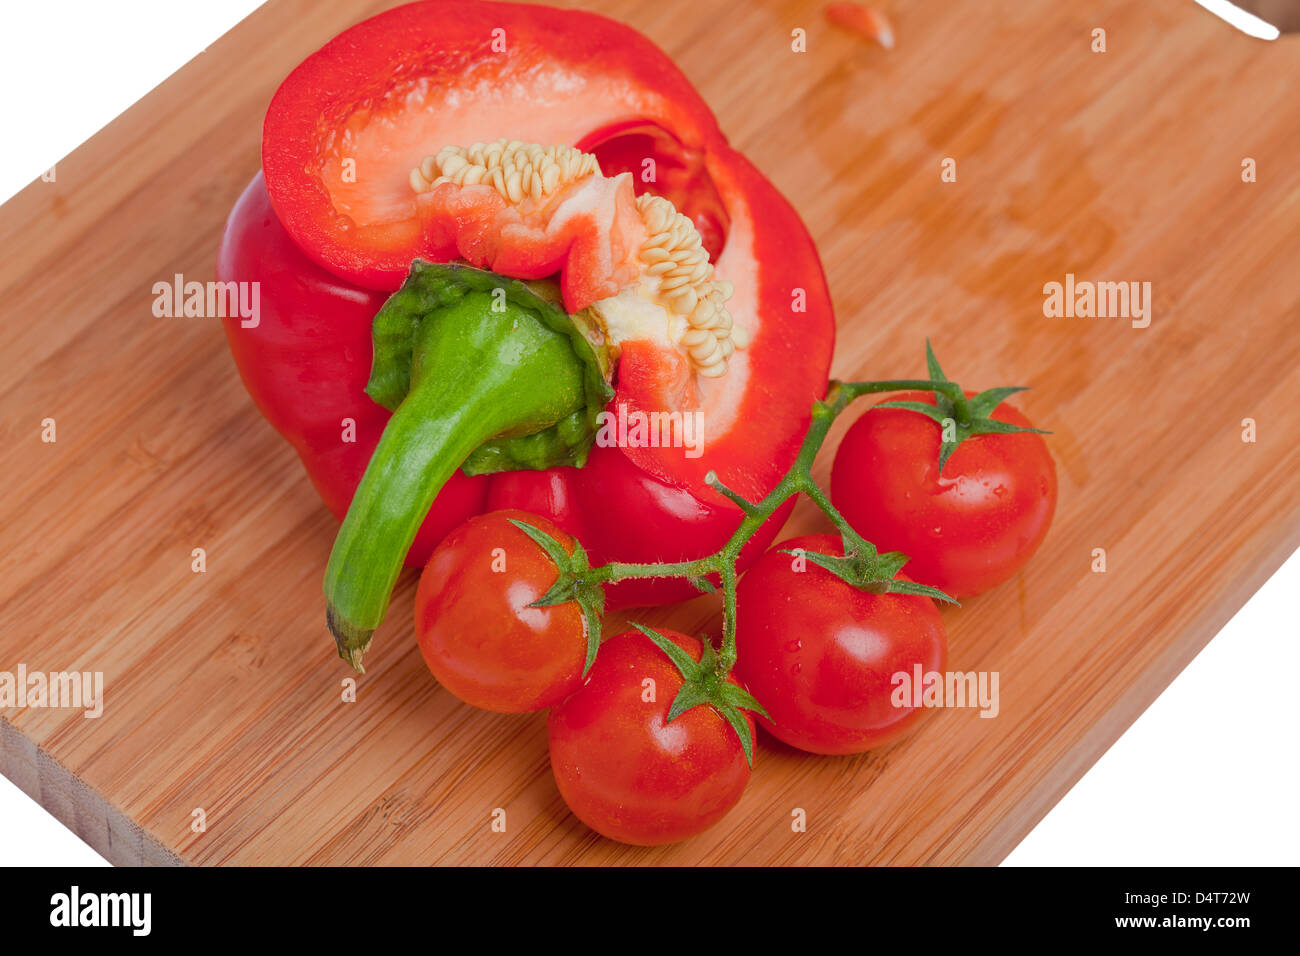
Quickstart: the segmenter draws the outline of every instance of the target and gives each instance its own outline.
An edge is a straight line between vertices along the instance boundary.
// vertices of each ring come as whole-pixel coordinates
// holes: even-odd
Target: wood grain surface
[[[152,284],[175,275],[209,280],[226,211],[257,168],[261,115],[285,73],[335,33],[386,3],[272,0],[103,131],[0,209],[0,475],[0,669],[103,671],[104,715],[36,708],[0,710],[0,769],[115,864],[996,863],[1013,847],[1300,543],[1300,163],[1300,40],[1252,41],[1185,0],[1091,2],[891,0],[899,47],[890,54],[825,25],[818,5],[790,0],[588,0],[584,5],[631,23],[661,45],[700,88],[731,138],[793,200],[819,243],[840,318],[835,375],[862,379],[921,374],[923,337],[933,337],[950,374],[969,386],[1033,383],[1020,406],[1052,436],[1061,485],[1059,513],[1045,546],[1019,578],[948,612],[951,669],[1000,672],[1000,715],[936,710],[903,742],[866,756],[815,759],[764,739],[753,780],[736,811],[706,835],[666,849],[634,849],[597,838],[566,811],[548,770],[544,718],[492,716],[459,704],[430,679],[413,640],[408,571],[352,704],[340,700],[345,670],[322,626],[321,578],[335,528],[290,449],[258,415],[240,384],[216,319],[154,318]],[[1152,282],[1155,314],[1145,330],[1123,320],[1044,318],[1042,286],[1069,273],[1081,279]],[[717,604],[706,598],[639,618],[691,630],[717,621]],[[788,530],[824,527],[819,514],[801,504]],[[808,53],[790,51],[795,27],[807,29]],[[943,158],[957,159],[957,182],[940,181]],[[1107,53],[1090,51],[1094,27],[1107,30]],[[207,550],[207,573],[191,572],[193,548]],[[491,832],[493,809],[507,810],[507,833]],[[1243,158],[1257,161],[1258,182],[1241,181]],[[807,833],[791,832],[793,809],[807,811]],[[1089,569],[1097,547],[1108,551],[1107,573]],[[57,442],[40,440],[44,418],[57,420]],[[1242,442],[1244,418],[1257,421],[1257,442]],[[824,479],[842,422],[818,464]]]

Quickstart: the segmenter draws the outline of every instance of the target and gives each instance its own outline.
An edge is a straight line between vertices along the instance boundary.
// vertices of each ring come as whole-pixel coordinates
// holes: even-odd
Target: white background
[[[1010,856],[1008,865],[1300,864],[1296,694],[1288,678],[1300,672],[1300,636],[1293,597],[1300,592],[1300,552],[1292,558]],[[0,201],[12,196],[257,7],[253,0],[75,2],[43,0],[39,3],[6,3],[0,26],[0,89],[5,91],[4,139],[0,154]],[[103,859],[4,778],[0,776],[0,864],[105,865]],[[1188,5],[1189,16],[1205,15]]]

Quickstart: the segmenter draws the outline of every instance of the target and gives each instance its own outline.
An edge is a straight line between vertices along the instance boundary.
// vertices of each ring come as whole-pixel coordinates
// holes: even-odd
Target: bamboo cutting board
[[[0,211],[0,473],[0,669],[103,671],[104,713],[12,707],[0,712],[0,769],[113,863],[940,863],[996,863],[1013,847],[1300,543],[1300,268],[1299,40],[1251,41],[1185,0],[952,4],[942,0],[891,0],[899,47],[890,54],[825,25],[818,5],[787,0],[589,0],[587,5],[637,26],[671,54],[717,111],[724,129],[795,203],[819,242],[840,319],[835,375],[877,378],[922,374],[922,339],[932,336],[949,373],[967,385],[1035,384],[1021,405],[1051,436],[1061,484],[1059,512],[1045,546],[1020,577],[946,615],[952,669],[1000,672],[1001,714],[936,710],[896,746],[854,758],[813,758],[765,740],[743,802],[710,833],[671,848],[632,849],[597,838],[566,811],[547,768],[544,717],[499,717],[461,706],[429,678],[413,640],[408,571],[351,704],[341,700],[345,669],[323,627],[320,581],[335,528],[289,448],[258,415],[241,387],[216,320],[154,318],[151,286],[174,275],[209,280],[225,213],[257,167],[261,115],[283,75],[332,35],[385,3],[272,0]],[[1120,320],[1043,317],[1044,282],[1084,279],[1152,282],[1155,309],[1148,329]],[[706,598],[639,618],[691,630],[717,622],[716,605]],[[823,528],[821,516],[801,504],[788,531]],[[792,29],[807,30],[807,53],[791,52]],[[943,158],[957,160],[957,182],[940,181]],[[1092,52],[1092,29],[1106,29],[1108,52]],[[1093,549],[1106,549],[1108,571],[1093,573]],[[1257,163],[1258,182],[1241,181],[1246,157]],[[202,547],[208,570],[193,573],[191,551]],[[55,419],[57,442],[40,439],[45,418]],[[807,833],[792,832],[794,810],[806,811]],[[818,465],[825,477],[842,422]],[[506,833],[491,830],[495,809],[506,810]],[[1242,442],[1246,418],[1256,422],[1257,442]]]

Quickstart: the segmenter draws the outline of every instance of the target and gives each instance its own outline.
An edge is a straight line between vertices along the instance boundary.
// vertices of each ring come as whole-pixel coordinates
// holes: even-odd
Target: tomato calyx
[[[927,367],[931,380],[946,386],[933,388],[936,404],[907,400],[896,400],[879,403],[876,408],[900,408],[918,413],[930,418],[940,426],[942,438],[939,456],[940,473],[955,450],[969,438],[986,434],[1008,434],[1025,432],[1051,434],[1044,430],[1013,425],[990,417],[996,408],[1007,398],[1029,388],[1020,386],[990,388],[968,399],[962,389],[946,377],[927,338],[926,345]]]
[[[558,574],[555,583],[538,599],[529,606],[536,607],[554,606],[572,601],[578,604],[586,623],[588,641],[582,674],[584,678],[595,660],[601,639],[601,618],[604,609],[605,593],[601,585],[587,580],[584,575],[591,567],[587,551],[576,539],[573,553],[568,552],[553,536],[525,521],[510,518],[510,523],[528,535],[550,558],[556,565]]]
[[[881,594],[889,593],[922,596],[960,606],[957,600],[940,589],[896,577],[910,558],[901,551],[880,553],[875,545],[863,538],[850,528],[847,533],[841,530],[844,555],[836,555],[801,549],[780,549],[780,553],[800,557],[828,571],[851,586],[868,593]]]
[[[672,702],[667,718],[668,723],[695,707],[710,706],[720,714],[738,736],[751,770],[753,766],[753,740],[748,723],[741,710],[748,710],[769,719],[769,715],[754,697],[737,684],[728,679],[730,668],[722,666],[720,655],[707,637],[701,639],[702,649],[701,660],[697,662],[677,644],[651,628],[634,622],[636,628],[659,647],[679,671],[684,683]]]

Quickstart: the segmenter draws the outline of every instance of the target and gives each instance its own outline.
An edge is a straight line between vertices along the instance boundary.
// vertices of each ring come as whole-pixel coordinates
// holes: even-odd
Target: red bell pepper
[[[684,560],[716,551],[741,519],[739,509],[705,482],[709,471],[750,499],[766,494],[792,462],[812,404],[826,386],[834,334],[833,312],[813,242],[793,209],[766,179],[726,142],[707,106],[667,57],[635,30],[590,13],[474,0],[432,0],[392,9],[343,32],[291,73],[272,100],[263,131],[262,168],[231,213],[219,256],[219,279],[260,282],[260,318],[255,328],[227,319],[227,336],[243,380],[262,413],[296,448],[326,505],[342,519],[369,469],[366,509],[401,452],[399,436],[378,445],[385,430],[419,432],[431,417],[449,414],[447,396],[421,398],[429,410],[416,415],[412,395],[437,391],[418,380],[429,361],[413,356],[404,312],[444,287],[419,286],[414,261],[461,262],[493,270],[492,282],[556,275],[563,299],[535,310],[590,315],[647,275],[641,245],[655,231],[642,192],[662,196],[688,221],[689,237],[713,265],[710,286],[735,320],[735,347],[722,361],[707,342],[690,353],[631,327],[596,335],[615,391],[608,407],[614,422],[653,412],[698,413],[704,427],[702,447],[653,447],[632,437],[612,446],[599,440],[564,459],[584,466],[447,476],[405,559],[418,566],[448,530],[484,508],[518,507],[548,516],[585,545],[594,562]],[[520,201],[508,186],[456,181],[451,168],[483,153],[439,151],[503,138],[524,143],[565,144],[595,157],[600,169],[549,185],[561,200]],[[612,607],[668,602],[695,593],[687,582],[627,581],[608,589]],[[392,355],[405,356],[400,391],[383,398],[399,415],[368,397]],[[434,471],[408,471],[404,486],[433,494]],[[330,562],[336,577],[369,573],[355,556]],[[788,508],[750,543],[755,556],[772,541]],[[382,326],[408,335],[391,353],[378,351]]]

